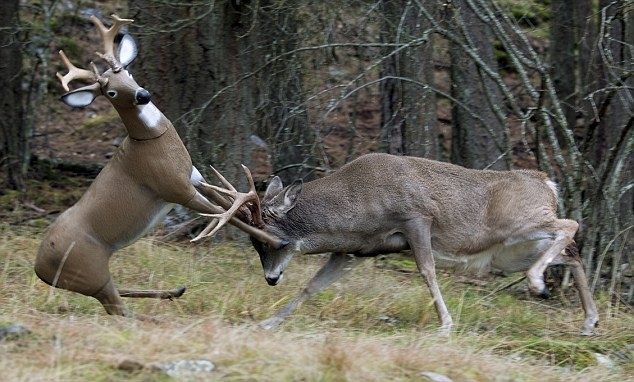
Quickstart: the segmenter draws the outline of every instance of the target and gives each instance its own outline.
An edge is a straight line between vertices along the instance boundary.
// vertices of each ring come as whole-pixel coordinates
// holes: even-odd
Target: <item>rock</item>
[[[425,377],[432,381],[433,382],[452,382],[454,381],[450,378],[441,374],[440,374],[433,372],[421,372],[420,375]]]
[[[132,360],[127,359],[120,362],[117,367],[120,370],[131,372],[138,371],[144,369],[145,367],[142,363]]]
[[[176,378],[190,376],[197,374],[203,374],[212,372],[215,368],[215,366],[211,361],[203,359],[197,360],[182,360],[159,364],[155,364],[153,368],[164,372],[171,377]]]
[[[30,333],[28,329],[23,326],[19,324],[11,324],[13,325],[4,326],[0,327],[0,340],[14,340]]]
[[[616,367],[613,361],[606,355],[599,353],[592,353],[594,356],[596,360],[598,365],[605,367],[609,369],[613,369]]]
[[[386,315],[382,315],[382,316],[377,317],[378,320],[385,323],[390,326],[393,326],[399,323],[397,319]]]

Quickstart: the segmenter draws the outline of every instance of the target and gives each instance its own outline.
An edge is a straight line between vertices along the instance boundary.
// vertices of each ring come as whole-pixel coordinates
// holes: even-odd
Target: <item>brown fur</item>
[[[460,262],[480,262],[479,268],[498,268],[508,272],[527,271],[531,291],[544,296],[548,293],[543,281],[544,269],[551,264],[566,263],[574,266],[575,278],[583,300],[586,317],[583,334],[591,333],[599,318],[578,258],[562,256],[563,249],[569,246],[578,227],[577,222],[557,218],[557,193],[544,173],[529,170],[507,171],[475,170],[427,159],[370,153],[355,160],[329,175],[301,186],[293,185],[283,189],[279,179],[273,180],[262,203],[267,231],[290,242],[286,248],[275,250],[253,241],[261,259],[267,281],[273,286],[277,283],[291,258],[296,254],[332,252],[331,259],[309,284],[301,295],[263,325],[267,327],[276,325],[309,296],[324,288],[351,267],[352,262],[342,258],[348,254],[364,257],[410,249],[430,289],[444,330],[451,328],[452,322],[436,281],[432,250],[439,254],[445,254]]]

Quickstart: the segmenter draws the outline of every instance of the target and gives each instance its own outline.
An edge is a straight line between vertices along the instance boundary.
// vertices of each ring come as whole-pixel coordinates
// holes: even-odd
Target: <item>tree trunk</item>
[[[247,73],[254,64],[250,55],[244,53],[247,40],[239,38],[250,28],[251,20],[247,10],[231,1],[218,1],[214,3],[196,3],[192,5],[180,2],[154,2],[149,6],[146,1],[131,0],[129,4],[131,16],[135,21],[140,48],[138,61],[131,70],[140,83],[151,92],[154,102],[173,123],[187,146],[194,162],[201,172],[208,174],[208,166],[213,165],[232,182],[243,189],[246,183],[239,164],[251,165],[252,146],[249,142],[253,126],[253,111],[256,101],[256,92],[251,78],[234,85],[243,73]]]
[[[8,1],[3,4],[3,8],[0,14],[0,97],[2,104],[2,118],[0,118],[0,167],[4,169],[6,186],[12,189],[23,189],[27,166],[27,153],[28,147],[24,129],[23,96],[21,91],[22,71],[22,54],[17,36],[19,17],[18,18],[19,1]]]
[[[596,39],[597,34],[596,15],[592,8],[592,0],[579,0],[578,4],[575,8],[575,24],[577,32],[576,40],[578,41],[578,60],[579,76],[578,80],[580,93],[579,94],[579,102],[584,118],[586,126],[594,119],[593,110],[590,103],[584,98],[596,89],[597,84]]]
[[[468,56],[458,44],[451,43],[450,49],[451,63],[451,94],[461,105],[454,103],[452,110],[453,127],[452,134],[452,162],[471,168],[481,169],[487,167],[493,169],[508,169],[509,162],[501,157],[504,149],[505,135],[505,126],[496,116],[491,107],[502,105],[502,97],[498,88],[488,77],[481,75],[477,66]],[[487,25],[478,18],[463,0],[454,2],[455,11],[449,27],[455,29],[456,35],[467,35],[469,42],[465,42],[477,50],[483,62],[493,70],[498,70],[493,50],[492,33]]]
[[[381,83],[380,91],[381,103],[381,141],[384,152],[437,159],[439,154],[438,129],[436,121],[436,100],[435,93],[424,85],[434,85],[433,45],[430,41],[421,46],[408,48],[400,53],[392,55],[383,62],[380,75],[385,79]],[[421,16],[420,10],[404,0],[398,1],[385,1],[381,2],[383,18],[381,37],[382,42],[392,42],[406,43],[421,36],[429,26],[429,22]],[[424,0],[426,7],[433,11],[435,7],[435,1]],[[389,55],[394,47],[384,49],[383,55]]]
[[[246,187],[239,164],[253,168],[256,149],[265,147],[271,165],[257,171],[269,173],[270,167],[288,183],[298,177],[309,179],[316,165],[312,153],[314,137],[308,125],[307,114],[302,107],[302,79],[299,63],[293,55],[264,66],[266,61],[297,46],[296,4],[262,1],[257,3],[228,1],[191,5],[180,2],[169,3],[157,2],[150,6],[144,2],[130,0],[130,9],[140,28],[140,69],[134,70],[136,76],[145,80],[157,105],[173,122],[187,146],[194,161],[201,171],[206,171],[207,165],[213,165],[231,180]]]
[[[575,75],[576,71],[575,52],[575,33],[574,16],[576,7],[575,2],[567,0],[553,0],[551,3],[552,14],[551,29],[551,61],[553,82],[563,109],[568,127],[574,129],[576,122],[576,110]],[[560,145],[564,146],[564,139],[560,129],[557,129],[557,135]]]
[[[273,173],[281,177],[284,183],[289,183],[298,178],[309,180],[315,177],[316,157],[313,151],[314,145],[314,134],[308,122],[308,115],[303,104],[303,80],[301,72],[301,63],[296,55],[291,54],[266,66],[257,76],[258,80],[257,88],[260,92],[256,113],[257,133],[266,140]],[[256,61],[261,65],[272,58],[292,51],[298,47],[300,39],[298,28],[298,15],[299,1],[295,0],[282,2],[267,0],[258,2],[259,8],[251,11],[258,13],[258,21],[251,34],[253,53],[260,58]]]

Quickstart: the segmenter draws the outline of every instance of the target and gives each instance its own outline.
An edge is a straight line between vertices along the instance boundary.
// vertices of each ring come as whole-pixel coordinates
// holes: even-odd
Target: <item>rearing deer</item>
[[[109,260],[113,252],[134,242],[162,219],[176,203],[202,213],[218,213],[224,211],[221,207],[209,201],[207,197],[227,209],[230,204],[226,199],[207,186],[199,171],[193,166],[189,155],[172,124],[150,100],[150,93],[136,83],[125,67],[137,56],[136,44],[130,35],[124,35],[119,44],[117,57],[114,52],[115,38],[123,26],[133,21],[113,16],[113,26],[108,29],[93,15],[91,19],[102,37],[104,52],[98,54],[110,67],[101,75],[91,62],[92,71],[74,67],[61,50],[60,55],[69,72],[65,75],[57,74],[66,92],[61,98],[70,107],[86,107],[99,95],[104,95],[119,114],[128,133],[120,148],[77,203],[60,215],[47,231],[39,249],[35,264],[35,272],[45,283],[93,297],[100,301],[109,314],[126,315],[121,297],[143,297],[166,298],[180,297],[185,288],[173,290],[130,291],[117,290],[109,272]],[[278,239],[235,218],[227,218],[235,225],[276,248],[284,244]],[[90,84],[70,92],[68,84],[74,80],[87,80]],[[253,192],[236,199],[246,201],[258,196]],[[248,218],[250,211],[243,209],[237,217]],[[238,212],[236,207],[231,216]]]
[[[590,335],[598,322],[598,312],[589,290],[581,262],[576,254],[573,239],[579,225],[575,221],[557,218],[557,188],[544,173],[530,170],[502,171],[475,170],[427,159],[379,154],[369,154],[356,159],[326,177],[306,183],[296,182],[285,189],[277,176],[273,178],[265,193],[261,206],[263,230],[289,243],[281,248],[275,248],[253,236],[251,241],[259,254],[267,283],[274,286],[281,280],[285,269],[294,255],[332,252],[330,258],[298,296],[275,315],[261,324],[265,329],[277,326],[301,304],[311,296],[323,290],[364,258],[411,249],[420,272],[429,288],[444,332],[449,332],[452,326],[452,318],[446,307],[436,279],[433,251],[481,268],[493,267],[508,272],[526,271],[531,292],[544,296],[548,293],[542,276],[549,265],[570,264],[585,314],[582,334]],[[211,235],[222,226],[215,221],[196,240]],[[219,177],[225,186],[230,187],[226,179]],[[234,212],[241,201],[236,201],[233,207]],[[254,199],[247,203],[260,203]],[[227,220],[228,211],[222,216]]]

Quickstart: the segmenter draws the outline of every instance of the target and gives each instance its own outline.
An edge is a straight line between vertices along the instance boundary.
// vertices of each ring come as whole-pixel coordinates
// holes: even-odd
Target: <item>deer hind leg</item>
[[[573,238],[578,228],[578,223],[572,220],[564,219],[557,219],[551,231],[555,236],[551,245],[527,271],[527,275],[529,282],[529,289],[535,294],[547,298],[549,294],[543,278],[545,270],[568,245],[573,242]]]
[[[79,236],[74,240],[70,240],[65,236],[53,234],[44,239],[37,256],[35,263],[35,272],[41,280],[53,287],[67,290],[87,296],[94,297],[101,302],[108,314],[125,315],[123,303],[113,284],[109,270],[109,259],[112,253],[100,245],[96,245],[93,238]]]
[[[439,288],[436,277],[434,259],[432,253],[431,241],[430,222],[423,219],[414,221],[410,221],[407,228],[405,235],[411,248],[418,267],[431,293],[437,313],[441,322],[440,334],[447,335],[451,332],[453,324],[452,318],[447,309]]]
[[[333,253],[325,265],[321,268],[297,297],[292,301],[281,309],[273,316],[259,323],[260,327],[267,330],[275,328],[281,324],[287,316],[291,314],[304,302],[314,295],[324,290],[334,282],[349,272],[355,266],[363,260],[363,258],[359,258],[341,253]]]
[[[96,293],[91,296],[96,298],[103,306],[107,313],[111,315],[127,316],[131,315],[126,310],[120,295],[115,286],[111,277],[108,282]]]
[[[171,300],[182,296],[186,290],[186,286],[182,286],[172,290],[127,290],[119,289],[118,292],[121,297],[132,298],[146,298],[167,299]]]
[[[583,266],[575,243],[573,242],[567,247],[565,251],[561,253],[561,257],[564,263],[570,266],[574,281],[580,297],[581,304],[585,314],[585,320],[580,334],[587,336],[593,334],[595,328],[598,326],[599,318],[598,310],[591,293]]]

